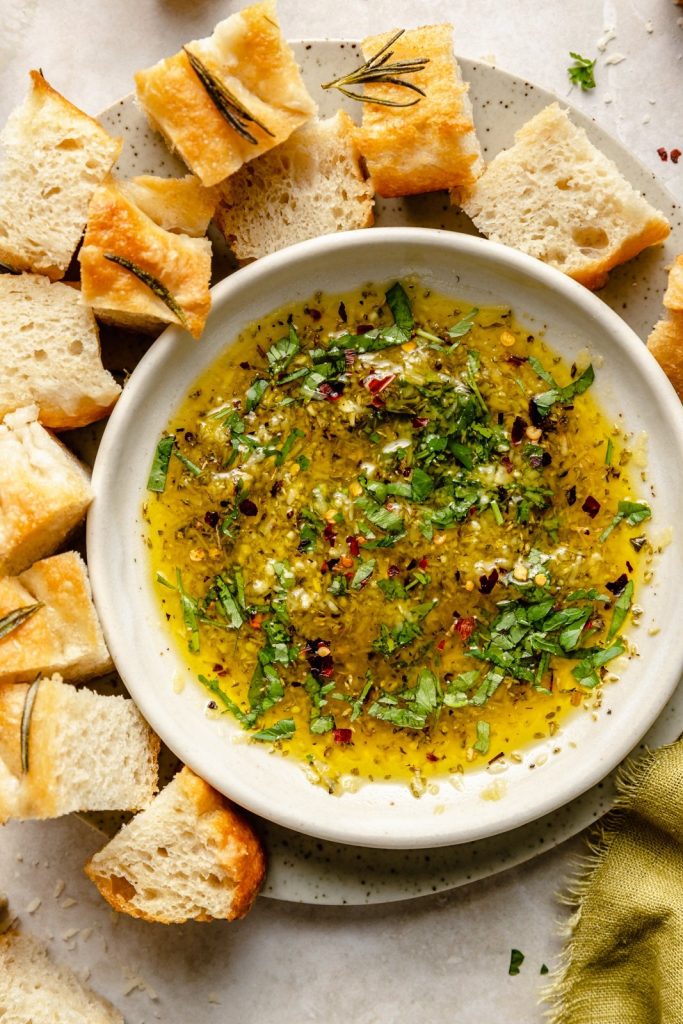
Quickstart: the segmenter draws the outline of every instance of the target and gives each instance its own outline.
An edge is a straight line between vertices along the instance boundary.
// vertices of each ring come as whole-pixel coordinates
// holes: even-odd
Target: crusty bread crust
[[[215,865],[214,874],[231,891],[230,910],[225,916],[226,921],[244,917],[253,904],[265,876],[265,860],[262,847],[252,829],[229,801],[185,767],[168,785],[176,789],[177,809],[172,820],[164,820],[165,832],[160,828],[154,834],[153,843],[164,850],[163,871],[173,873],[173,827],[193,828],[203,847],[209,851]],[[114,909],[140,919],[166,924],[178,923],[189,918],[158,912],[151,914],[144,905],[145,895],[136,893],[135,879],[126,877],[123,865],[116,874],[116,854],[109,854],[109,847],[115,845],[119,851],[126,841],[126,830],[136,823],[134,818],[110,844],[85,865],[85,872]],[[157,891],[170,883],[159,870],[155,876]],[[147,863],[152,865],[159,854],[158,848],[144,851]],[[209,921],[215,919],[207,911],[192,914],[192,920]],[[155,807],[153,803],[149,810],[139,816],[155,814]],[[183,818],[176,827],[175,817]]]
[[[668,319],[659,321],[653,329],[647,341],[647,348],[655,358],[671,382],[679,397],[683,402],[683,313],[672,313]]]
[[[468,85],[463,82],[453,51],[452,25],[440,24],[407,31],[392,45],[393,61],[422,57],[430,58],[424,69],[406,79],[424,90],[426,95],[411,107],[393,108],[369,102],[363,103],[362,126],[358,133],[358,141],[378,193],[384,197],[401,196],[472,185],[483,169],[480,147],[476,137],[468,95]],[[414,97],[409,91],[390,84],[372,84],[366,88],[366,94],[401,103]],[[396,33],[389,32],[362,40],[363,55],[369,59]]]
[[[67,552],[38,562],[19,576],[0,578],[0,618],[15,609],[41,602],[43,606],[33,613],[24,623],[0,640],[0,683],[32,682],[38,674],[48,676],[58,673],[67,681],[78,681],[102,675],[112,670],[113,666],[105,644],[93,602],[86,566],[81,557],[76,552]]]
[[[251,122],[247,127],[258,143],[252,144],[232,129],[215,105],[192,68],[186,53],[182,51],[135,75],[138,98],[151,123],[206,186],[215,185],[239,169],[242,164],[279,144],[316,112],[316,106],[305,88],[291,49],[283,38],[277,20],[274,0],[265,0],[231,16],[217,25],[211,37],[187,43],[188,48],[251,114],[269,128],[272,136]]]
[[[679,254],[675,259],[669,271],[668,285],[663,298],[663,304],[671,312],[683,313],[683,254]]]
[[[26,103],[12,114],[2,135],[6,158],[0,168],[0,182],[4,194],[0,202],[0,252],[0,262],[14,269],[43,273],[55,281],[63,277],[82,234],[90,193],[109,171],[121,152],[123,139],[111,137],[99,123],[67,100],[49,84],[40,72],[33,70],[30,74],[31,86]],[[32,160],[29,176],[21,179],[21,191],[18,186],[19,177],[28,173],[21,161]],[[65,208],[69,211],[66,225],[64,215]],[[24,152],[30,145],[31,153]]]
[[[82,290],[85,300],[91,304],[99,318],[123,326],[144,330],[171,323],[180,324],[179,318],[151,289],[127,269],[106,259],[105,252],[124,257],[161,282],[183,309],[190,331],[196,339],[200,336],[210,308],[211,245],[206,238],[193,238],[164,230],[132,202],[114,181],[110,180],[96,190],[90,203],[87,228],[80,256]]]
[[[119,182],[119,188],[138,208],[164,230],[181,233],[194,237],[201,237],[205,235],[214,212],[218,198],[218,190],[205,188],[196,176],[188,175],[183,178],[163,178],[151,175],[142,175],[129,180]]]

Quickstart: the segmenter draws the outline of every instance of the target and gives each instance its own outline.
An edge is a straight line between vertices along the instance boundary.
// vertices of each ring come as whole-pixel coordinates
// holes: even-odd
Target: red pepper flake
[[[445,648],[446,644],[446,638],[442,638],[436,645],[438,651],[442,653]]]
[[[474,617],[462,617],[455,620],[453,627],[464,642],[467,642],[474,632],[476,628],[476,621]]]
[[[518,356],[520,355],[511,354],[506,357],[505,361],[515,366],[519,366],[528,361],[528,357]]]
[[[353,741],[353,731],[348,728],[335,728],[333,734],[335,743],[342,744],[351,744]]]
[[[511,431],[511,441],[513,445],[519,445],[524,438],[526,429],[528,425],[526,421],[521,417],[517,416],[513,423]]]
[[[346,537],[346,541],[350,551],[351,556],[358,557],[360,553],[360,547],[357,535],[351,535]]]
[[[214,511],[206,511],[204,518],[205,523],[212,528],[215,528],[218,524],[220,518],[218,513]]]
[[[381,378],[368,378],[365,385],[372,394],[379,394],[395,380],[397,374],[390,374]]]
[[[316,679],[321,677],[328,678],[334,674],[334,664],[329,641],[319,638],[305,642],[304,652],[309,664],[311,673]]]
[[[257,613],[250,619],[249,624],[251,628],[256,630],[260,629],[263,621],[263,614]]]
[[[326,400],[333,402],[337,401],[341,396],[344,386],[342,382],[336,382],[333,384],[324,380],[318,387],[319,393],[323,395]]]
[[[392,564],[388,567],[387,574],[389,578],[393,578],[399,575],[400,570],[397,565]]]
[[[244,498],[239,505],[239,510],[244,516],[253,517],[258,514],[258,508],[254,501],[248,498]]]
[[[628,577],[626,573],[622,573],[617,579],[611,582],[607,582],[605,585],[607,590],[616,596],[620,595],[624,590],[628,583]]]
[[[499,577],[498,571],[495,567],[489,575],[490,576],[482,575],[479,579],[480,593],[487,594],[491,593],[497,582]]]
[[[379,409],[383,409],[386,403],[378,395],[372,398],[371,404],[374,408]]]
[[[657,150],[658,155],[663,162],[666,162],[668,159],[668,154],[667,150],[663,147],[659,147]]]
[[[677,164],[682,154],[681,149],[676,148],[671,151],[670,155],[672,163]]]
[[[336,531],[332,522],[328,522],[325,527],[323,533],[324,537],[332,547],[335,544],[337,535]]]
[[[427,556],[423,556],[420,560],[418,564],[420,568],[424,570],[428,567],[429,561]]]
[[[437,762],[439,759],[435,753],[430,751],[426,753],[426,760],[433,763]]]
[[[428,417],[416,416],[412,420],[412,426],[416,429],[421,429],[425,427],[429,422]]]
[[[601,507],[600,503],[590,494],[585,500],[582,506],[582,510],[588,514],[591,518],[595,518]]]
[[[321,564],[320,569],[321,573],[323,574],[327,573],[329,567],[327,561],[323,561]]]
[[[506,455],[501,458],[501,463],[505,469],[509,473],[513,473],[513,465],[511,459]]]

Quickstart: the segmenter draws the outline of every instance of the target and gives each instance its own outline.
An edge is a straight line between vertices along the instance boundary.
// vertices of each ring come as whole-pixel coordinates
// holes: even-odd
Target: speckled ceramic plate
[[[264,895],[299,902],[334,904],[365,904],[404,899],[451,888],[513,866],[575,834],[610,808],[615,793],[612,775],[572,803],[530,825],[483,841],[426,851],[385,851],[337,845],[294,833],[265,822],[255,822],[268,848],[270,866]],[[609,284],[599,295],[644,339],[660,312],[668,262],[683,246],[683,219],[681,210],[650,172],[588,118],[574,110],[573,119],[585,128],[593,142],[615,161],[625,176],[671,219],[673,230],[666,247],[650,251],[612,273]],[[488,159],[510,143],[517,128],[556,97],[488,65],[461,60],[462,73],[469,82],[479,137]],[[152,133],[132,97],[126,97],[99,118],[110,131],[124,135],[127,143],[117,170],[123,175],[146,173],[167,174],[185,173],[183,168],[168,152],[158,136]],[[358,64],[357,44],[326,41],[294,44],[309,88],[318,100],[322,115],[334,113],[340,96],[320,91],[319,85]],[[450,207],[444,194],[377,202],[377,225],[414,225],[440,227],[475,233],[468,219]],[[641,745],[656,746],[677,738],[683,731],[683,698],[676,694]],[[73,432],[74,447],[92,458],[99,431]],[[215,280],[232,270],[228,254],[216,236]],[[108,832],[117,824],[110,815],[91,820]],[[131,369],[137,353],[134,344],[125,356],[126,369]],[[354,104],[346,104],[351,115],[359,114]]]

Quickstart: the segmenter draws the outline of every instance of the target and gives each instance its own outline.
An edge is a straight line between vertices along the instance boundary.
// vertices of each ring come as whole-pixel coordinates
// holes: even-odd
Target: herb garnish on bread
[[[250,827],[228,801],[187,768],[183,768],[154,800],[150,807],[133,818],[85,867],[86,873],[113,907],[132,916],[168,924],[190,920],[233,919],[243,917],[249,910],[263,881],[265,864],[260,843]]]
[[[663,300],[667,315],[655,325],[647,341],[647,346],[671,381],[679,396],[683,401],[683,254],[677,256],[670,270],[667,288]]]
[[[316,113],[316,105],[306,90],[292,51],[281,34],[274,0],[267,0],[244,9],[219,23],[210,37],[190,42],[178,53],[135,75],[138,99],[152,124],[206,186],[217,184],[239,169],[241,165],[287,139],[292,132]],[[239,122],[242,128],[235,124],[235,110]],[[231,108],[233,119],[227,113]]]
[[[0,820],[57,817],[74,811],[97,810],[137,810],[149,805],[157,788],[157,762],[159,742],[132,701],[121,696],[106,696],[64,683],[58,674],[31,684],[0,683],[0,761],[4,771],[0,772]]]
[[[374,189],[361,170],[359,153],[354,137],[355,125],[342,110],[332,118],[311,121],[292,134],[287,141],[245,165],[219,187],[221,197],[216,214],[216,220],[237,258],[243,260],[257,258],[296,242],[338,231],[367,227],[373,223]]]
[[[66,552],[38,562],[17,577],[0,577],[0,621],[17,609],[36,608],[20,624],[4,636],[0,635],[0,682],[30,682],[39,674],[47,676],[58,672],[66,681],[76,681],[100,676],[111,670],[112,666],[92,599],[87,570],[82,558],[75,552]]]
[[[30,406],[6,415],[0,428],[0,574],[18,574],[39,559],[54,552],[84,517],[92,497],[88,472],[73,454],[39,424],[37,406]]]
[[[406,31],[396,39],[392,47],[394,58],[404,61],[419,58],[428,59],[424,66],[411,75],[410,82],[425,94],[415,105],[394,107],[382,103],[364,102],[362,124],[358,137],[359,146],[366,159],[377,193],[387,197],[408,195],[445,189],[471,186],[483,169],[481,150],[475,132],[470,101],[453,50],[453,27],[447,23]],[[403,103],[405,99],[405,85],[376,80],[364,87],[366,96]],[[362,50],[367,58],[374,54],[396,33],[385,33],[362,41]]]
[[[69,102],[49,85],[41,73],[32,70],[30,91],[24,104],[14,110],[0,136],[0,262],[15,270],[31,270],[55,279],[63,278],[83,233],[89,200],[94,189],[106,176],[120,153],[122,142],[110,136],[98,123]]]
[[[575,126],[556,102],[545,108],[516,132],[514,146],[496,155],[462,203],[462,207],[486,237],[521,250],[553,266],[592,289],[602,287],[611,268],[638,255],[644,248],[664,241],[670,230],[667,219],[624,179],[614,163],[593,146],[583,129]]]
[[[179,232],[175,226],[187,220],[187,195],[181,192],[182,182],[176,183],[175,192],[163,191],[137,179],[130,184],[108,180],[96,190],[90,203],[85,238],[79,255],[83,296],[101,320],[134,330],[151,331],[172,323],[185,327],[196,339],[201,335],[210,307],[211,244],[206,238],[193,237]],[[168,230],[155,222],[152,215],[174,225],[174,230]],[[180,209],[175,216],[172,211],[176,200],[180,200]],[[190,212],[195,230],[198,217]],[[186,191],[195,187],[186,179]],[[137,197],[142,198],[142,207],[137,204]]]
[[[86,425],[107,415],[119,397],[121,389],[114,379],[102,366],[97,325],[92,311],[84,301],[78,289],[60,282],[51,282],[46,276],[30,274],[2,274],[0,278],[0,350],[2,354],[2,369],[0,373],[0,417],[14,409],[34,403],[38,406],[41,424],[57,430],[70,429]]]

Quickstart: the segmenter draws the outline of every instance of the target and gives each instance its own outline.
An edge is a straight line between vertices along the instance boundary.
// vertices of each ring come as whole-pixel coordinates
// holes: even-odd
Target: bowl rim
[[[333,815],[324,823],[312,821],[296,807],[276,806],[250,791],[249,780],[237,777],[204,760],[203,751],[188,741],[184,729],[158,728],[157,699],[153,689],[142,684],[131,666],[121,638],[110,630],[116,602],[106,584],[107,503],[97,496],[117,484],[109,472],[112,456],[129,421],[137,394],[167,358],[170,341],[189,341],[179,327],[170,326],[153,342],[130,377],[104,431],[92,474],[93,501],[86,526],[87,551],[93,596],[108,647],[126,688],[149,724],[178,757],[215,788],[240,805],[281,826],[327,840],[349,844],[390,848],[416,849],[464,843],[514,829],[561,807],[600,781],[628,755],[656,719],[671,696],[683,672],[683,630],[668,665],[668,676],[658,682],[658,698],[648,704],[648,715],[630,723],[610,749],[609,756],[595,759],[580,775],[547,793],[540,793],[531,810],[509,815],[498,830],[455,827],[417,836],[351,831],[341,815]],[[378,227],[368,231],[341,232],[299,242],[242,267],[212,288],[212,315],[220,315],[224,306],[242,287],[276,275],[279,270],[307,257],[364,246],[384,246],[388,243],[451,248],[460,255],[488,253],[489,260],[520,273],[582,308],[596,323],[596,327],[609,332],[618,347],[648,381],[649,388],[662,409],[670,432],[668,442],[674,447],[683,469],[683,408],[669,380],[630,326],[592,292],[557,270],[518,250],[475,236],[449,230],[414,227]]]

